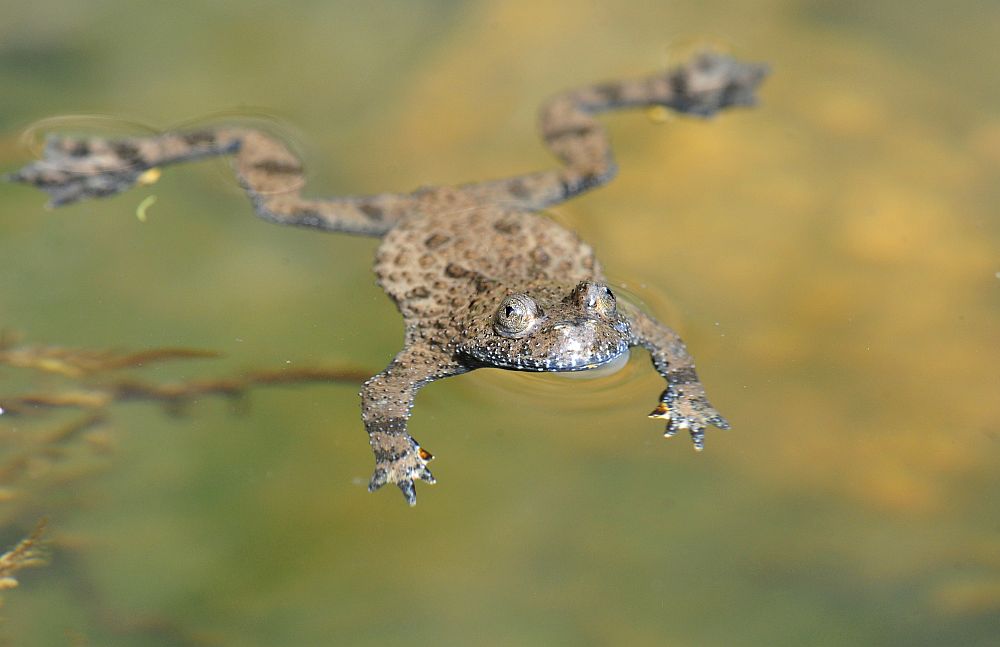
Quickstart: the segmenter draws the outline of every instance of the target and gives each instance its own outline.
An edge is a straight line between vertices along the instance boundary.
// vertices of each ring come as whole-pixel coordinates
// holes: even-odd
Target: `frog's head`
[[[548,283],[534,284],[519,292],[496,291],[473,304],[464,331],[465,340],[459,345],[459,352],[484,366],[527,371],[579,371],[600,366],[622,355],[629,347],[630,331],[627,319],[618,312],[615,296],[605,284],[584,280],[575,286]]]

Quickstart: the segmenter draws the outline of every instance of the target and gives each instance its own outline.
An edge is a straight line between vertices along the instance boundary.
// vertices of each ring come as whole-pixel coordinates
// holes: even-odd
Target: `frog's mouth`
[[[617,324],[613,326],[592,318],[580,318],[546,324],[530,335],[517,339],[496,337],[485,344],[462,348],[462,352],[482,365],[510,370],[544,372],[564,372],[583,371],[601,367],[617,359],[629,351],[629,338],[626,327]]]

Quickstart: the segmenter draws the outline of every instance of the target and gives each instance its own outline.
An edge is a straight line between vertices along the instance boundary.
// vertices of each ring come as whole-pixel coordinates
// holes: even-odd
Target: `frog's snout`
[[[545,354],[551,370],[577,370],[606,362],[618,356],[628,348],[627,336],[608,323],[591,317],[575,317],[571,319],[558,320],[542,327],[535,336],[543,341],[542,345],[547,347]]]

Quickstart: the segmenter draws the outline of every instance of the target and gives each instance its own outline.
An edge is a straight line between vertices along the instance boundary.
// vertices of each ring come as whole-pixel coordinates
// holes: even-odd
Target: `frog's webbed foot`
[[[672,91],[669,98],[665,97],[661,104],[684,113],[708,116],[728,107],[739,106],[752,106],[756,104],[755,90],[767,75],[769,69],[766,65],[742,62],[725,55],[706,50],[687,63],[664,75]]]
[[[666,437],[672,437],[682,430],[687,430],[691,436],[695,449],[699,451],[704,450],[704,437],[706,428],[711,425],[721,429],[729,429],[730,425],[723,416],[709,403],[699,382],[694,384],[670,385],[661,395],[657,407],[649,414],[649,418],[664,419],[668,421],[664,435]]]
[[[401,443],[393,443],[397,448],[401,445],[405,448],[400,452],[375,447],[376,466],[368,487],[371,493],[388,483],[394,483],[402,492],[408,504],[412,506],[416,504],[415,480],[422,480],[430,484],[437,482],[426,465],[434,458],[432,454],[421,447],[413,438],[406,434]]]
[[[682,430],[688,430],[696,450],[701,451],[704,447],[705,430],[711,425],[721,429],[729,429],[730,425],[710,403],[696,372],[693,361],[680,337],[672,330],[641,311],[635,310],[630,317],[634,344],[643,346],[649,350],[656,370],[667,381],[667,387],[662,393],[655,409],[649,414],[650,418],[664,419],[668,421],[664,435],[670,438]]]
[[[46,192],[50,197],[50,206],[58,206],[89,198],[110,196],[126,190],[136,184],[151,165],[145,164],[138,148],[124,141],[118,142],[76,137],[49,137],[42,158],[7,176],[8,180],[32,185]]]

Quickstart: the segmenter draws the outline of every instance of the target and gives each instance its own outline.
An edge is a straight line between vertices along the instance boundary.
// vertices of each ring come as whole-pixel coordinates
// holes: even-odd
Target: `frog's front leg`
[[[693,358],[688,354],[685,344],[674,331],[644,313],[636,311],[629,313],[632,336],[632,345],[639,345],[649,350],[655,369],[667,380],[667,387],[660,396],[660,401],[649,417],[668,420],[665,436],[669,437],[684,429],[688,430],[696,450],[702,451],[706,426],[712,425],[722,429],[729,429],[729,424],[709,402],[695,370]]]
[[[367,381],[362,390],[362,416],[376,461],[376,466],[369,485],[369,491],[375,491],[387,483],[397,484],[410,506],[416,504],[415,480],[423,480],[429,483],[436,482],[426,464],[434,457],[408,433],[407,424],[417,390],[431,381],[463,373],[467,370],[442,351],[426,343],[412,343],[402,350],[385,370]]]

